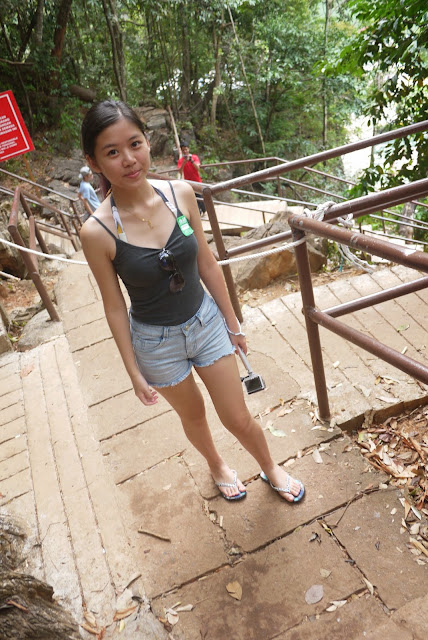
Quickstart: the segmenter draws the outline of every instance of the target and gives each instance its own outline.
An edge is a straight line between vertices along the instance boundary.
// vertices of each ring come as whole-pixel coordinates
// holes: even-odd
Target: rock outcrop
[[[172,143],[170,119],[168,112],[164,109],[151,106],[140,106],[135,109],[135,111],[142,121],[146,124],[150,143],[152,157],[157,157],[172,154]]]
[[[276,253],[231,264],[232,273],[238,290],[260,289],[266,286],[280,276],[295,275],[297,271],[294,249],[286,249]],[[269,222],[250,231],[240,238],[231,238],[224,240],[227,248],[250,242],[290,230],[287,220],[291,212],[295,213],[294,208],[277,213]],[[309,238],[307,242],[311,271],[316,272],[328,262],[325,253],[325,247],[321,241],[315,242]],[[260,252],[281,246],[282,242],[277,242],[262,249],[258,249],[253,252]]]

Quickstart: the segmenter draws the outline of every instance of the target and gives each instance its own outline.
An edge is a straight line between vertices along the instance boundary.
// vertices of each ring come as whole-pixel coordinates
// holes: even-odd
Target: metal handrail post
[[[35,267],[34,258],[26,251],[21,251],[18,249],[25,264],[32,280],[50,316],[51,320],[56,321],[60,321],[58,314],[50,298],[38,271],[38,262]],[[11,213],[8,226],[8,231],[16,245],[26,248],[22,238],[17,227],[18,209],[20,198],[20,189],[16,188],[14,196]],[[37,261],[36,255],[34,257]]]
[[[330,412],[327,389],[319,331],[317,323],[313,321],[309,314],[309,310],[313,309],[315,305],[310,266],[306,242],[295,247],[295,255],[303,305],[303,311],[305,319],[312,365],[320,417],[324,419],[330,419]],[[293,242],[305,237],[305,233],[299,230],[293,229]]]
[[[70,202],[70,205],[73,211],[73,215],[71,219],[73,225],[76,232],[76,235],[80,236],[80,230],[82,226],[82,224],[76,207],[75,202]]]
[[[40,247],[43,253],[50,253],[46,244],[38,228],[37,224],[35,224],[35,234]],[[27,216],[28,220],[34,217],[29,206],[24,194],[20,191],[20,201],[23,208]]]
[[[73,235],[67,222],[63,213],[60,210],[59,214],[60,218],[68,236],[71,243],[75,251],[79,251],[79,248],[73,237]]]
[[[29,218],[29,232],[30,230],[29,239],[29,248],[35,251],[36,249],[36,225],[34,215]],[[37,256],[33,254],[28,254],[33,264],[33,268],[39,273],[39,269],[38,260]]]
[[[226,258],[226,251],[216,213],[211,190],[209,187],[204,187],[202,192],[204,203],[206,208],[218,254],[221,261]],[[236,315],[239,322],[243,321],[242,313],[231,269],[229,265],[222,265],[223,273],[231,301]]]

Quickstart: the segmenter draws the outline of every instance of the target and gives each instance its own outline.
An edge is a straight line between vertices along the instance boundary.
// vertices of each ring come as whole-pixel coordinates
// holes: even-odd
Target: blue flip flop
[[[219,491],[223,497],[223,498],[229,501],[233,501],[240,500],[246,497],[247,493],[246,491],[239,491],[239,493],[233,496],[226,496],[223,492]],[[224,487],[237,488],[237,474],[236,470],[231,470],[233,473],[233,483],[227,483],[215,482],[217,487]]]
[[[279,492],[283,492],[292,495],[290,490],[291,488],[291,477],[288,473],[287,476],[288,476],[286,488],[277,487],[271,483],[266,474],[261,470],[260,475],[261,479],[269,484],[274,491]],[[303,497],[305,493],[305,489],[303,484],[300,480],[296,480],[300,485],[301,489],[298,495],[294,497],[293,502],[295,503],[300,501]],[[292,502],[287,500],[286,500],[286,502]]]

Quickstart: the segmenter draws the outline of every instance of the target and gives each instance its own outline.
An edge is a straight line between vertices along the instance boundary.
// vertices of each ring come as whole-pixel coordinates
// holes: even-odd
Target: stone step
[[[68,609],[81,625],[84,620],[84,608],[94,614],[99,628],[108,628],[106,638],[114,638],[119,632],[118,623],[113,622],[115,612],[130,603],[129,585],[144,604],[145,598],[141,575],[136,567],[121,514],[122,509],[116,487],[104,463],[99,444],[87,415],[87,407],[80,389],[77,373],[66,336],[62,336],[22,354],[15,353],[0,362],[0,419],[0,472],[1,512],[25,522],[32,550],[27,563],[28,570],[36,577],[53,586],[56,599]],[[164,630],[147,611],[145,605],[126,633],[119,638],[164,638]],[[147,634],[139,628],[144,620]]]

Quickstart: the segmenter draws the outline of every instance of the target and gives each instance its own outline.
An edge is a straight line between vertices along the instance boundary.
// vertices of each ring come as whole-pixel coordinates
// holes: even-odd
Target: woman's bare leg
[[[175,386],[156,389],[169,403],[178,414],[181,420],[186,436],[193,445],[206,459],[215,482],[233,483],[233,473],[218,452],[213,441],[207,421],[203,397],[191,373],[184,381]],[[237,487],[220,487],[221,492],[228,497],[234,496],[245,490],[245,486],[237,479]]]
[[[240,379],[235,356],[227,356],[220,359],[212,365],[205,367],[198,368],[197,371],[209,392],[219,417],[224,425],[241,443],[258,462],[272,484],[278,487],[287,487],[288,475],[285,470],[274,462],[271,456],[264,433],[259,424],[250,414],[244,400],[242,385]],[[301,492],[301,484],[294,479],[290,479],[290,493],[280,492],[282,497],[291,502]]]

